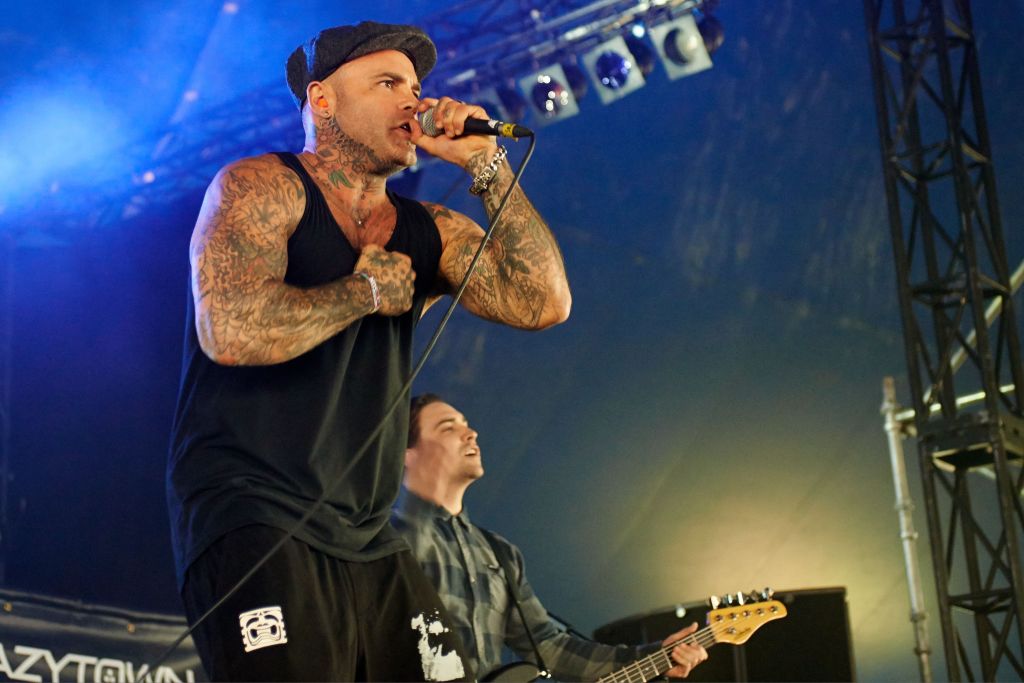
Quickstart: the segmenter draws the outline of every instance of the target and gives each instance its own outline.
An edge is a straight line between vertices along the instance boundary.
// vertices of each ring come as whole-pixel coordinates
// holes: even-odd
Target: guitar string
[[[705,627],[666,646],[661,647],[658,651],[611,674],[607,677],[598,680],[603,681],[614,681],[623,680],[620,676],[625,675],[627,681],[631,681],[633,671],[639,674],[642,680],[647,680],[644,676],[643,669],[644,663],[648,662],[657,668],[653,661],[654,657],[663,656],[671,667],[675,662],[668,656],[678,643],[685,642],[691,644],[698,644],[708,647],[720,641],[716,639],[715,634],[727,631],[730,627],[728,622],[723,622]]]
[[[664,656],[669,666],[674,664],[669,655],[674,648],[681,642],[709,647],[720,641],[715,637],[717,633],[725,633],[730,627],[729,622],[720,622],[703,628],[668,645],[661,647],[658,651],[619,670],[599,679],[599,681],[617,681],[621,680],[632,681],[632,675],[634,671],[640,675],[640,681],[648,680],[644,675],[644,664],[648,663],[656,668],[654,675],[658,675],[657,666],[653,661],[655,657]],[[625,680],[621,677],[625,675]]]
[[[640,680],[649,680],[644,675],[643,671],[644,663],[648,662],[657,669],[657,665],[653,663],[654,658],[660,655],[665,657],[669,666],[674,664],[669,655],[676,645],[683,642],[705,646],[710,646],[717,642],[714,635],[716,625],[723,628],[719,628],[720,633],[726,631],[729,625],[722,623],[707,626],[666,646],[661,647],[658,651],[613,673],[599,679],[599,681],[607,681],[632,680],[632,674],[635,670],[641,676]],[[625,680],[621,677],[625,675]]]

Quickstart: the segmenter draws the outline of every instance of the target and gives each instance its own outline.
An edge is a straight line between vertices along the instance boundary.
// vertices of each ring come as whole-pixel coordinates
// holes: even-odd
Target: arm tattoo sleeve
[[[465,305],[473,312],[489,319],[528,329],[543,327],[562,320],[567,313],[568,287],[562,255],[549,228],[521,189],[517,187],[512,194],[465,293]],[[455,215],[443,206],[427,205],[439,225],[446,224],[454,236],[446,246],[442,267],[453,287],[460,282],[479,246],[482,233],[467,217]],[[507,167],[502,167],[488,191],[482,194],[489,219],[494,216],[501,198],[511,184],[512,174]],[[488,160],[488,154],[482,153],[471,162],[470,173],[476,173]]]
[[[283,362],[306,352],[369,311],[364,291],[347,278],[320,287],[303,289],[284,284],[283,278],[287,267],[287,240],[302,213],[305,197],[302,185],[294,174],[269,162],[250,162],[225,168],[208,190],[192,240],[191,255],[197,331],[204,351],[217,362],[234,365],[261,365]]]

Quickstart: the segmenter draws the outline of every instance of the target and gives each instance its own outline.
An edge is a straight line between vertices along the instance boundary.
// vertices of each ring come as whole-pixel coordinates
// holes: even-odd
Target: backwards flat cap
[[[353,26],[342,26],[325,29],[304,44],[296,48],[288,59],[286,68],[288,85],[296,105],[301,109],[306,97],[306,89],[310,82],[323,80],[343,64],[362,56],[382,50],[397,50],[407,55],[412,62],[418,78],[422,81],[436,63],[437,53],[434,44],[422,30],[413,26],[387,24],[365,21]]]

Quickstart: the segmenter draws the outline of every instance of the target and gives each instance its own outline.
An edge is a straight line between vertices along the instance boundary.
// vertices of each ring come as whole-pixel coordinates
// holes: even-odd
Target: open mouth
[[[411,127],[409,123],[405,123],[401,125],[400,124],[399,128],[406,131],[407,132],[411,133]]]

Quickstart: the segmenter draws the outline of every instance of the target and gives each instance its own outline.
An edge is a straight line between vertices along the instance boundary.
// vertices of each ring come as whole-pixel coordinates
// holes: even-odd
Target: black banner
[[[138,680],[148,683],[188,683],[207,680],[191,639],[187,639],[162,663],[154,669],[153,665],[187,628],[184,618],[177,616],[134,612],[12,591],[0,591],[0,681],[17,681],[33,683],[60,681],[83,683],[129,683]]]

